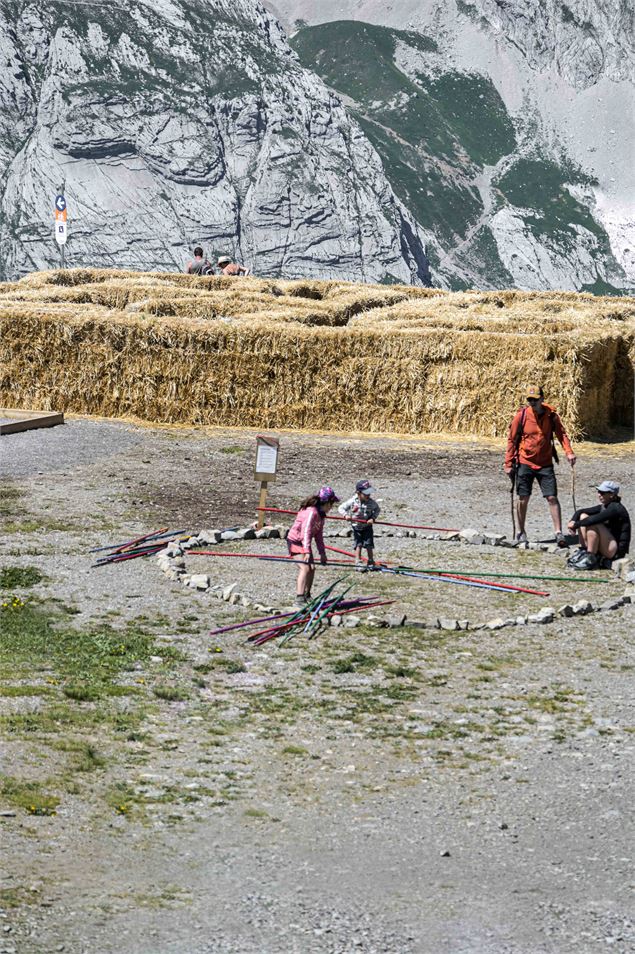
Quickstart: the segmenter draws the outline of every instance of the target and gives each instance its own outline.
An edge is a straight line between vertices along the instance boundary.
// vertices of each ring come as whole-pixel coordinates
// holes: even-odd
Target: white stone
[[[486,628],[492,630],[496,630],[504,628],[507,624],[506,620],[502,618],[496,618],[489,621],[485,624]]]
[[[476,545],[480,545],[484,543],[484,536],[476,530],[468,528],[461,531],[460,534],[460,539],[469,544]]]
[[[535,623],[544,624],[553,622],[555,618],[556,613],[555,609],[549,607],[545,607],[537,613],[528,616],[528,623]]]
[[[438,624],[439,628],[450,631],[456,631],[460,629],[458,620],[449,618],[438,618]]]
[[[229,601],[232,595],[235,594],[238,588],[238,583],[233,583],[223,588],[222,593],[222,599],[225,601]]]
[[[500,546],[505,539],[505,535],[486,532],[483,535],[485,543],[489,545]]]
[[[208,575],[204,574],[194,574],[190,576],[188,585],[192,588],[195,588],[200,590],[204,590],[209,587],[210,579]]]

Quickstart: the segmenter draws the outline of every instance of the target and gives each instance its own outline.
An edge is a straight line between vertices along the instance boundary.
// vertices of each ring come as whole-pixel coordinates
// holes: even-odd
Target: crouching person
[[[596,506],[583,508],[575,512],[568,524],[569,530],[579,532],[580,546],[567,563],[576,569],[585,570],[610,567],[613,560],[626,556],[630,548],[631,526],[629,514],[621,502],[618,484],[609,480],[601,483],[597,488],[600,504]]]

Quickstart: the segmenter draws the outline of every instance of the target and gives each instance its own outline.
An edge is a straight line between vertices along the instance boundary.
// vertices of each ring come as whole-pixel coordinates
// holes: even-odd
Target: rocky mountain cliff
[[[303,64],[317,72],[339,93],[381,155],[389,181],[421,225],[437,237],[429,248],[434,273],[450,286],[511,284],[523,288],[568,288],[610,292],[635,287],[635,214],[631,198],[635,192],[633,6],[626,0],[420,0],[323,0],[319,5],[303,0],[267,0],[267,5],[284,20]]]
[[[60,0],[0,0],[0,279],[59,263],[53,236],[53,199],[64,182],[69,216],[68,264],[181,270],[193,243],[201,242],[209,253],[233,253],[262,275],[334,277],[373,281],[429,283],[423,232],[390,187],[375,149],[335,94],[297,60],[276,20],[257,2],[250,0],[133,0],[82,4]]]

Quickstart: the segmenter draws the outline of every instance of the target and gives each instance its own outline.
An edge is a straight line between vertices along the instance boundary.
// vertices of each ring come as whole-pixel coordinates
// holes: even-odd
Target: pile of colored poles
[[[227,626],[211,631],[209,636],[216,636],[242,629],[268,624],[265,628],[261,628],[247,636],[248,641],[258,646],[274,639],[279,639],[279,645],[283,645],[295,636],[302,635],[309,639],[314,639],[333,615],[341,616],[391,604],[394,600],[382,600],[373,596],[358,597],[348,596],[349,592],[354,584],[348,584],[340,578],[296,611],[290,611]],[[336,589],[344,582],[344,588],[337,596]]]
[[[98,558],[92,567],[96,567],[152,555],[158,552],[170,543],[187,533],[187,530],[169,531],[164,527],[157,531],[142,536],[122,544],[114,544],[91,549],[91,553],[110,551],[106,556]]]

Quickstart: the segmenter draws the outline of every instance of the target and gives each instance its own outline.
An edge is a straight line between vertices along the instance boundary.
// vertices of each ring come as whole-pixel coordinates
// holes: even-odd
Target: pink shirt
[[[299,511],[287,537],[288,541],[303,548],[306,554],[312,554],[311,544],[314,539],[321,558],[325,557],[326,553],[323,538],[323,529],[325,516],[319,512],[317,507],[308,507]]]

